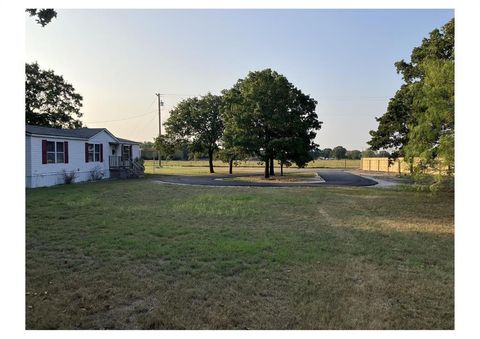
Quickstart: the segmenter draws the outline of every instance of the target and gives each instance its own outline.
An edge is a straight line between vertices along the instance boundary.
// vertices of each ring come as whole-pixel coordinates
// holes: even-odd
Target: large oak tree
[[[207,152],[209,159],[209,165],[210,173],[214,173],[213,159],[214,153],[219,148],[219,141],[223,133],[224,126],[220,111],[222,100],[221,96],[217,96],[209,93],[201,98],[195,97],[186,99],[180,102],[174,109],[170,111],[170,116],[165,124],[167,133],[170,139],[188,143],[192,152]]]
[[[453,165],[454,106],[454,18],[440,29],[433,30],[420,46],[413,49],[409,63],[404,60],[394,63],[398,73],[402,75],[404,83],[391,100],[384,115],[376,119],[379,124],[377,130],[370,131],[371,139],[368,143],[373,150],[388,149],[392,151],[391,157],[405,156],[413,168],[413,159],[418,156],[431,163],[435,161],[438,157],[442,157],[449,165]]]
[[[62,76],[55,74],[53,70],[42,70],[37,63],[27,63],[25,77],[25,101],[26,123],[31,125],[35,125],[59,128],[76,128],[82,126],[82,122],[78,119],[83,115],[80,111],[83,99],[81,95],[77,93],[72,85],[64,80]]]
[[[310,151],[316,146],[313,140],[316,135],[316,130],[320,129],[322,123],[318,121],[315,111],[317,101],[303,93],[289,82],[286,77],[270,69],[260,71],[250,72],[245,79],[239,79],[235,85],[229,90],[224,91],[224,101],[223,112],[225,123],[225,134],[235,140],[236,144],[248,153],[260,157],[265,164],[265,179],[273,173],[273,159],[279,159],[283,161],[291,160],[303,167],[310,159]]]

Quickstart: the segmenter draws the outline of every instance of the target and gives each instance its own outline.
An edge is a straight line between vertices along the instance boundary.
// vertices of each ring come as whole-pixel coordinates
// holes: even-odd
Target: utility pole
[[[159,136],[160,138],[162,134],[161,131],[161,107],[163,104],[163,102],[161,100],[161,95],[160,93],[156,93],[156,95],[158,99],[158,105],[159,123]],[[159,167],[161,167],[161,153],[159,149],[158,151]]]

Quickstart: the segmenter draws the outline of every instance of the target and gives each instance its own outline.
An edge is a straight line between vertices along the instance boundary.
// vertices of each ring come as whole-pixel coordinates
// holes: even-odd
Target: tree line
[[[313,98],[303,93],[288,81],[286,77],[270,69],[251,72],[243,79],[239,79],[230,89],[223,90],[220,95],[207,94],[203,96],[184,99],[170,111],[170,116],[165,123],[166,134],[155,139],[155,147],[165,154],[171,154],[181,145],[186,145],[191,152],[205,152],[208,156],[210,173],[214,173],[214,154],[230,164],[230,174],[233,162],[251,157],[255,157],[264,163],[264,177],[268,178],[275,173],[275,161],[280,167],[280,174],[283,175],[283,167],[294,164],[299,167],[303,167],[313,159],[311,151],[318,146],[313,141],[322,124],[315,111],[317,103]]]
[[[454,160],[454,53],[454,18],[439,29],[435,29],[430,33],[428,38],[424,38],[420,46],[413,49],[409,62],[402,60],[395,63],[397,73],[401,74],[404,82],[389,103],[386,112],[380,117],[376,119],[379,124],[377,130],[370,131],[371,139],[368,143],[372,150],[391,150],[391,158],[404,157],[406,161],[410,163],[411,170],[421,170],[427,167],[448,166],[448,174],[453,170]],[[420,158],[420,162],[415,165],[414,158]]]
[[[340,160],[344,159],[353,160],[359,160],[364,157],[386,157],[390,158],[391,154],[387,151],[383,150],[375,151],[369,148],[363,151],[357,150],[348,150],[342,146],[337,146],[332,149],[328,148],[320,149],[318,148],[311,152],[315,160],[320,159],[333,159]]]
[[[364,157],[391,157],[390,153],[384,150],[378,151],[374,151],[369,148],[363,151],[357,150],[348,150],[342,146],[337,146],[333,148],[327,148],[321,149],[317,147],[310,151],[311,157],[314,160],[329,160],[333,159],[337,160],[341,160],[345,159],[350,160],[359,160]],[[208,159],[208,154],[204,152],[191,152],[187,145],[183,144],[178,145],[174,145],[168,154],[162,154],[162,159],[169,160],[185,160]],[[142,157],[147,160],[154,160],[158,157],[158,153],[155,147],[155,143],[150,141],[145,141],[139,144],[142,151]],[[229,162],[227,156],[222,151],[215,153],[215,160],[222,160],[225,162]],[[244,159],[239,159],[234,162],[237,162],[244,160],[260,160],[256,157],[252,156]]]

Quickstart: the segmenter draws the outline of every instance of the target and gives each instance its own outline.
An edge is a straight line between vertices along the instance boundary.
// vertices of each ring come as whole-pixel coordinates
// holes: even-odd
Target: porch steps
[[[143,178],[144,176],[144,166],[136,162],[131,162],[131,166],[129,167],[124,167],[112,168],[110,169],[111,177],[114,178],[124,179],[137,178]]]

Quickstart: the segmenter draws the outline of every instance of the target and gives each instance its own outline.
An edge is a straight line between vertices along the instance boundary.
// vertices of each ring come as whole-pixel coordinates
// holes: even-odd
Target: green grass
[[[452,329],[454,325],[453,195],[370,188],[218,188],[154,184],[149,176],[140,180],[101,182],[26,190],[26,327],[30,329],[174,329]]]
[[[157,162],[147,160],[145,163],[145,173],[150,174],[181,175],[208,175],[209,171],[208,160],[190,161],[162,161],[162,167],[159,167]],[[305,169],[322,168],[337,168],[358,169],[360,166],[360,160],[316,160],[309,163]],[[252,173],[263,173],[263,165],[253,161],[244,161],[233,167],[233,174]],[[214,161],[214,169],[216,174],[228,174],[229,169],[228,164],[221,161]],[[293,166],[288,168],[284,168],[284,173],[291,173],[299,170],[297,167]],[[275,169],[278,173],[280,171],[280,167],[276,164]]]
[[[145,173],[150,174],[175,175],[210,175],[209,171],[209,167],[201,166],[181,166],[165,165],[162,161],[162,167],[154,166],[148,163],[145,166]],[[263,173],[263,168],[259,167],[234,167],[233,170],[233,174],[246,173]],[[214,169],[216,174],[229,174],[229,167],[215,167]]]

